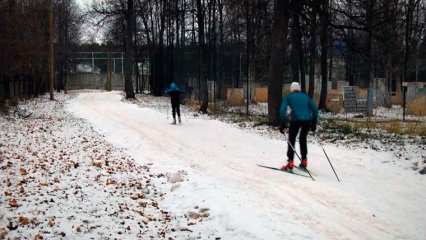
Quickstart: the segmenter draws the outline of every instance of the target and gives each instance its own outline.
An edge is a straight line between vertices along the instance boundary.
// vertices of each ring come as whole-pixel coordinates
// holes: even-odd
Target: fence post
[[[374,89],[370,87],[369,89],[368,87],[367,100],[367,113],[370,117],[371,116],[373,112],[374,100]]]
[[[121,63],[122,71],[122,75],[124,75],[124,58],[123,54],[124,54],[122,51],[121,56],[122,54],[121,59]]]
[[[404,86],[402,87],[403,91],[403,120],[405,123],[406,117],[406,98],[407,86]]]
[[[92,73],[96,72],[95,71],[94,55],[93,51],[91,54],[92,56]]]

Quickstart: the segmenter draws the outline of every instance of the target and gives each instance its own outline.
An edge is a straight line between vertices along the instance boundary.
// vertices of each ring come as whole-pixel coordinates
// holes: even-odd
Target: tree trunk
[[[328,56],[328,44],[329,34],[328,27],[329,21],[328,23],[329,5],[329,0],[323,0],[322,4],[321,17],[321,33],[320,37],[321,47],[321,91],[320,96],[319,109],[326,109],[326,100],[328,89],[328,62],[327,64]]]
[[[202,0],[197,0],[197,11],[198,33],[198,43],[199,65],[199,78],[201,94],[201,104],[200,109],[199,111],[203,113],[207,113],[208,107],[208,91],[207,80],[205,76],[205,45],[204,34],[205,36],[204,29],[204,12],[203,5],[201,1]]]
[[[213,47],[213,54],[212,58],[213,64],[212,71],[213,69],[213,84],[214,82],[213,91],[213,102],[215,110],[216,110],[216,95],[217,75],[218,77],[217,68],[217,19],[216,8],[218,3],[216,1],[218,0],[213,0],[213,5],[212,24],[212,30],[213,34],[212,38],[213,44],[212,49]]]
[[[64,47],[65,45],[64,54],[64,74],[63,89],[65,94],[67,94],[67,85],[68,81],[67,81],[69,73],[69,52],[70,32],[69,33],[70,25],[70,8],[69,10],[70,5],[70,1],[68,0],[67,3],[67,8],[65,14],[65,32]]]
[[[219,78],[218,89],[222,89],[223,85],[224,67],[223,61],[224,63],[224,56],[223,52],[224,42],[224,29],[223,4],[222,0],[218,0],[219,10],[219,43],[220,41],[219,48],[218,58],[219,72]],[[219,96],[222,97],[223,91],[219,93]]]
[[[293,78],[293,82],[301,82],[301,88],[303,92],[306,90],[305,73],[304,58],[304,54],[302,40],[302,31],[300,23],[299,14],[302,8],[301,1],[295,1],[294,6],[292,17],[292,38],[291,36],[292,44],[292,51],[291,55],[292,57],[291,62]]]
[[[126,24],[125,50],[125,91],[127,99],[131,98],[135,98],[135,92],[134,94],[132,75],[133,77],[134,61],[134,30],[133,32],[134,26],[134,20],[135,16],[134,5],[134,0],[127,0]]]
[[[54,45],[53,41],[54,33],[54,26],[53,9],[53,5],[52,0],[48,0],[48,29],[49,29],[48,33],[49,56],[48,55],[49,76],[48,74],[49,80],[49,84],[50,100],[54,100],[54,74],[55,70],[54,65]]]
[[[348,29],[347,46],[347,53],[345,57],[345,80],[348,82],[349,86],[353,86],[354,84],[353,70],[354,62],[353,40],[354,38],[353,30],[354,29],[350,28]],[[352,15],[353,10],[353,2],[352,0],[348,0],[348,7],[349,15],[353,16]],[[350,18],[347,23],[349,27],[353,27],[352,26],[352,21]]]
[[[296,26],[294,24],[294,18],[293,21],[293,25],[291,29],[291,41],[290,62],[292,77],[292,82],[299,82],[299,54],[296,46],[297,44],[296,30]]]
[[[336,77],[333,78],[334,59],[334,48],[335,50],[333,43],[333,39],[330,33],[330,42],[332,45],[331,50],[329,54],[330,54],[329,59],[329,70],[328,74],[329,76],[329,80],[332,84],[332,89],[335,90],[336,90],[338,86],[337,79]]]
[[[111,91],[112,89],[112,67],[111,54],[112,53],[108,52],[107,59],[107,79],[105,89],[107,91]]]
[[[315,97],[314,96],[315,86],[315,71],[316,51],[316,40],[317,20],[317,7],[315,3],[314,2],[311,11],[311,19],[310,34],[309,53],[310,51],[309,66],[309,88],[308,93],[311,98]]]
[[[250,2],[252,0],[246,0],[246,27],[246,35],[247,33],[246,42],[246,60],[247,64],[246,71],[247,71],[246,76],[246,114],[249,115],[250,94],[250,50],[251,30],[250,9],[251,11]]]
[[[272,124],[277,124],[278,122],[277,116],[278,110],[282,96],[282,81],[284,70],[284,58],[286,54],[287,50],[287,36],[288,32],[289,10],[289,0],[275,0],[274,7],[272,33],[271,57],[270,59],[269,74],[270,76],[268,90],[268,110],[269,122]]]
[[[305,64],[305,54],[302,41],[302,28],[300,22],[299,15],[295,16],[295,17],[296,35],[296,46],[298,54],[299,66],[300,72],[300,76],[301,88],[303,92],[306,92],[306,78],[305,73],[306,75]],[[298,0],[298,4],[299,4],[297,9],[300,10],[302,9],[301,3]]]
[[[412,33],[413,17],[413,13],[415,9],[416,5],[416,4],[414,0],[409,0],[407,4],[406,14],[405,21],[406,21],[405,26],[405,47],[404,52],[403,73],[403,77],[400,81],[400,84],[397,85],[397,94],[399,93],[400,95],[402,89],[402,82],[407,82],[408,80],[408,69],[409,59],[411,52],[411,47],[410,45],[412,40],[411,37]]]
[[[331,86],[333,90],[336,90],[338,86],[337,78],[335,77],[333,77],[334,60],[333,52],[330,52],[329,61],[329,69],[328,73],[329,77],[329,80],[332,84],[332,86]]]
[[[374,23],[374,12],[375,0],[371,0],[373,1],[368,1],[367,12],[367,35],[368,33],[367,40],[367,72],[368,76],[366,80],[367,80],[364,84],[365,87],[368,88],[372,86],[374,78],[373,65],[374,67],[373,56],[373,39],[372,32],[375,30],[373,29]]]

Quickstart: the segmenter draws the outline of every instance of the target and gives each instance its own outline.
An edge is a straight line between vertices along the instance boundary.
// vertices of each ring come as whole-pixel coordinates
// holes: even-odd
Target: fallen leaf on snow
[[[107,185],[116,184],[116,181],[112,179],[107,179],[106,184]]]
[[[23,216],[20,216],[19,219],[19,223],[22,225],[28,225],[30,222],[28,218]]]
[[[100,161],[94,161],[93,160],[92,165],[99,168],[102,168],[102,162]]]
[[[9,200],[9,206],[12,207],[16,208],[19,207],[19,206],[16,199],[13,199]]]
[[[22,168],[20,168],[20,170],[19,170],[21,175],[23,176],[28,174],[27,173],[26,169]]]
[[[0,239],[5,239],[7,234],[8,234],[8,231],[4,228],[0,228]]]
[[[44,239],[42,235],[41,234],[37,234],[34,239],[37,240],[43,240]]]
[[[42,186],[48,186],[48,183],[46,182],[40,182],[39,185]]]
[[[144,217],[143,216],[142,221],[146,226],[150,221],[150,219],[146,217]]]
[[[136,194],[131,195],[130,199],[131,198],[133,200],[143,199],[144,198],[144,194],[140,193]]]
[[[55,220],[56,219],[52,218],[48,221],[48,226],[51,227],[53,227],[55,224]]]

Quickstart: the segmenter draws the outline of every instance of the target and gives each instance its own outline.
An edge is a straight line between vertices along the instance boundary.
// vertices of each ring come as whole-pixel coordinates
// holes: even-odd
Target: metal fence
[[[108,73],[111,73],[111,81],[112,89],[117,90],[124,89],[124,52],[73,52],[69,58],[70,64],[67,79],[67,88],[71,90],[76,89],[105,89],[106,84],[108,77]]]

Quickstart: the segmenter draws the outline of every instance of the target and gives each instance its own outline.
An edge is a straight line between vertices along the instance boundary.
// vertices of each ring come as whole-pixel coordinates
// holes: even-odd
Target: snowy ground
[[[285,147],[280,138],[244,130],[220,121],[194,115],[187,112],[183,118],[184,124],[176,126],[172,125],[166,99],[145,98],[138,104],[122,101],[120,93],[91,92],[79,94],[67,103],[66,110],[81,118],[85,119],[115,147],[121,148],[134,160],[136,165],[149,165],[154,175],[169,172],[169,178],[186,179],[171,186],[160,181],[153,181],[154,186],[167,193],[159,204],[160,209],[167,209],[178,226],[187,226],[187,236],[177,235],[177,239],[199,238],[208,239],[297,239],[424,239],[426,235],[426,216],[421,208],[426,204],[426,177],[412,170],[412,161],[402,161],[391,152],[329,144],[325,145],[343,182],[339,184],[332,173],[319,145],[310,142],[310,167],[317,181],[306,178],[258,167],[258,164],[277,167],[283,164]],[[424,158],[426,152],[424,148],[414,152],[414,158]],[[188,216],[198,219],[203,213],[202,222],[188,223]]]
[[[389,109],[385,108],[379,108],[375,109],[374,117],[370,118],[359,118],[359,114],[342,114],[320,113],[320,119],[315,136],[310,140],[316,144],[331,144],[334,146],[342,146],[353,150],[366,149],[393,154],[394,158],[383,162],[390,164],[397,164],[401,161],[405,162],[401,167],[408,168],[426,175],[426,136],[424,131],[426,130],[426,117],[407,115],[408,122],[402,124],[402,108],[395,106]],[[211,115],[209,119],[216,119],[231,124],[236,127],[264,136],[278,139],[282,139],[283,135],[279,133],[278,129],[267,124],[267,104],[260,103],[250,105],[250,116],[245,115],[245,108],[241,107],[235,107],[223,108],[226,111]],[[138,104],[143,107],[154,107],[164,112],[168,111],[168,100],[164,98],[154,98],[148,97],[141,95]],[[398,127],[389,132],[389,128],[392,127],[389,123],[394,123]],[[194,114],[185,110],[185,115],[191,116]],[[350,126],[349,132],[344,128]],[[400,131],[400,134],[393,133]],[[387,127],[384,123],[388,123]]]
[[[172,187],[168,182],[184,181],[180,174],[152,173],[149,166],[136,161],[125,151],[110,144],[86,122],[72,116],[64,111],[63,104],[69,97],[60,94],[56,96],[57,101],[49,101],[47,96],[27,102],[20,107],[24,112],[32,112],[28,119],[13,115],[9,117],[0,116],[0,239],[152,239],[174,239],[197,235],[197,232],[189,232],[187,226],[203,220],[209,213],[207,209],[192,210],[196,213],[203,211],[199,216],[182,216],[182,219],[177,219],[164,209],[158,206],[165,194],[159,187]]]

